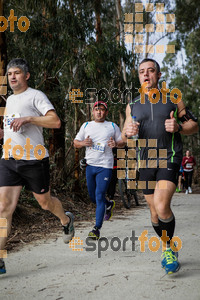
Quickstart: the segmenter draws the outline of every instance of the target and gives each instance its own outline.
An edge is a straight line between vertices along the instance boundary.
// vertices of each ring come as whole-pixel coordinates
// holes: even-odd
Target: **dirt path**
[[[164,299],[189,300],[200,300],[200,259],[199,255],[200,243],[199,223],[200,217],[200,194],[189,195],[181,194],[176,194],[173,199],[173,208],[176,218],[176,235],[180,237],[184,247],[180,250],[179,257],[181,268],[179,272],[170,276],[166,276],[160,265],[160,252],[151,252],[148,248],[148,240],[145,244],[145,252],[141,253],[139,240],[135,242],[135,251],[130,239],[133,230],[136,236],[140,236],[144,230],[148,230],[148,239],[155,235],[151,227],[149,216],[149,212],[147,208],[133,210],[132,215],[117,216],[111,221],[104,223],[102,233],[106,238],[108,249],[103,251],[106,242],[96,242],[92,245],[88,246],[85,241],[86,236],[91,228],[91,222],[84,223],[82,228],[76,230],[76,236],[83,240],[83,251],[74,251],[67,245],[63,244],[61,236],[54,239],[44,240],[26,246],[18,252],[9,254],[6,262],[7,274],[0,277],[0,299],[16,300],[49,299],[59,300],[64,299],[120,299]],[[123,242],[127,236],[127,241],[125,245],[126,249],[122,250]],[[116,246],[120,246],[118,251],[112,251]],[[96,251],[85,251],[92,248],[96,247]],[[113,237],[118,237],[114,244]]]

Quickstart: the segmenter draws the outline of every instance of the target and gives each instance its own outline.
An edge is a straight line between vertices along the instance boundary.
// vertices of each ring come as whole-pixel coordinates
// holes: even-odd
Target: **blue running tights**
[[[109,201],[106,200],[105,196],[111,179],[112,173],[112,169],[98,167],[87,165],[86,170],[86,176],[88,191],[90,198],[93,203],[96,203],[96,227],[101,228],[102,226],[103,221],[105,212],[106,204],[108,205]]]

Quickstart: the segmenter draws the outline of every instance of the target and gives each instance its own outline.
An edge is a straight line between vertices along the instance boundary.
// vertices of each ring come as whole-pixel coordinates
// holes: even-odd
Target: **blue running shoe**
[[[110,204],[106,209],[105,215],[104,219],[107,221],[110,220],[113,214],[113,210],[115,206],[115,201],[114,200],[110,200],[109,202]]]
[[[171,274],[176,272],[178,271],[180,267],[177,257],[174,252],[170,249],[169,250],[165,250],[162,254],[162,262],[161,262],[163,269],[164,267],[167,274]]]
[[[164,251],[161,256],[162,259],[161,264],[162,268],[166,268],[165,267],[167,261],[166,260],[166,258],[164,254],[165,251]],[[170,249],[172,251],[173,255],[175,255],[178,260],[178,251],[176,251],[176,252]],[[174,242],[174,247],[176,247],[176,245]]]
[[[92,231],[89,232],[88,237],[94,240],[98,240],[100,236],[100,231],[95,225],[93,229],[92,230]]]
[[[63,239],[64,243],[69,243],[72,238],[73,238],[75,233],[74,224],[74,215],[70,212],[65,212],[65,214],[69,217],[70,221],[67,225],[63,226]]]
[[[7,273],[6,272],[5,264],[3,260],[1,258],[0,260],[0,275],[3,274]]]

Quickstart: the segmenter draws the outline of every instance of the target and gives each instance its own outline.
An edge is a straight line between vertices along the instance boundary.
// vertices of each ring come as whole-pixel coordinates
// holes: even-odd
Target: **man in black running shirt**
[[[160,67],[155,60],[146,58],[139,64],[139,80],[145,94],[144,98],[140,95],[128,104],[126,110],[126,119],[122,133],[122,137],[124,141],[138,134],[140,139],[146,140],[146,147],[137,147],[137,152],[138,166],[140,174],[140,181],[146,182],[146,187],[143,191],[146,200],[150,208],[152,225],[157,234],[162,238],[162,231],[166,232],[169,239],[167,242],[166,249],[162,254],[162,260],[161,264],[168,275],[179,270],[179,264],[177,258],[178,254],[177,249],[173,247],[173,241],[169,244],[173,237],[175,226],[175,218],[170,206],[172,197],[176,188],[178,177],[178,173],[182,158],[182,145],[180,133],[186,135],[195,134],[198,130],[197,122],[191,119],[180,124],[178,120],[186,114],[185,106],[182,100],[178,101],[171,101],[169,94],[164,102],[163,100],[161,90],[158,90],[158,82],[161,76]],[[165,161],[167,166],[163,167],[163,161],[158,160],[160,151],[165,151],[166,155]],[[160,95],[160,101],[152,101],[152,93],[151,89],[157,89],[156,94]],[[149,140],[157,141],[150,148]],[[136,117],[137,122],[132,122],[132,116]],[[151,150],[154,150],[154,157],[149,154]],[[155,182],[155,188],[152,188],[151,182]],[[143,165],[139,164],[143,161]]]

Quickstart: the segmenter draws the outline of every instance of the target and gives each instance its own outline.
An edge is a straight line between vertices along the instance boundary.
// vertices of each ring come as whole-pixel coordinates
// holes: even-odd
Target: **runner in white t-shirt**
[[[6,105],[6,114],[4,117],[4,144],[8,143],[8,139],[11,139],[10,143],[11,147],[6,151],[6,147],[4,146],[3,158],[11,157],[15,156],[15,152],[12,148],[18,145],[22,146],[23,150],[20,151],[20,147],[17,147],[16,155],[21,155],[20,159],[27,160],[36,160],[36,152],[35,148],[39,145],[43,146],[40,151],[38,151],[42,158],[50,157],[49,156],[48,152],[44,145],[43,131],[43,127],[37,125],[30,122],[25,123],[21,126],[19,130],[15,131],[13,129],[14,125],[10,126],[13,120],[29,116],[34,117],[38,117],[45,116],[49,111],[55,113],[55,109],[48,99],[44,93],[35,89],[28,87],[26,90],[18,94],[13,94],[8,97]],[[27,147],[28,141],[27,139],[30,139],[30,144],[34,147]]]
[[[86,171],[86,175],[88,191],[92,202],[96,203],[96,223],[93,229],[89,233],[89,237],[95,239],[99,239],[105,212],[106,209],[105,219],[108,220],[112,217],[112,211],[115,205],[115,201],[108,201],[105,197],[106,192],[112,175],[113,163],[114,162],[112,148],[115,147],[123,147],[124,144],[121,138],[121,133],[119,127],[115,123],[104,121],[108,113],[106,102],[98,101],[94,104],[93,113],[94,121],[86,122],[82,125],[74,140],[74,147],[79,148],[86,147],[86,152],[85,156],[87,164]]]
[[[63,239],[66,244],[74,237],[74,229],[73,224],[74,218],[73,214],[69,212],[65,212],[60,201],[56,197],[52,197],[49,190],[50,177],[49,174],[49,157],[47,149],[44,147],[43,128],[59,128],[61,124],[53,106],[43,92],[28,87],[28,80],[30,76],[27,63],[24,59],[16,58],[11,61],[7,67],[7,71],[9,84],[14,94],[8,97],[6,104],[6,110],[4,118],[4,135],[3,156],[0,162],[0,218],[7,226],[7,234],[9,234],[11,228],[12,216],[17,204],[23,186],[32,191],[34,196],[43,209],[48,210],[59,218],[63,227]],[[7,239],[1,231],[5,229],[0,229],[0,274],[6,273],[5,264],[3,260],[3,252]],[[0,138],[3,138],[3,131],[0,129]]]

